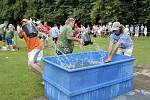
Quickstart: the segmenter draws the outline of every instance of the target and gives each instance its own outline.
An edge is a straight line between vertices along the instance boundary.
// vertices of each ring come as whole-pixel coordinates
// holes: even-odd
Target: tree
[[[139,23],[142,24],[147,25],[149,28],[150,30],[150,8],[149,4],[150,6],[150,1],[148,0],[141,0],[139,3],[139,7],[140,7],[138,11],[139,15]]]
[[[136,19],[136,22],[140,24],[144,24],[148,26],[149,28],[150,22],[150,1],[148,0],[0,0],[0,21],[2,24],[2,21],[8,19],[12,24],[15,20],[15,22],[19,23],[22,18],[27,18],[40,19],[43,21],[47,21],[53,24],[55,23],[58,24],[64,24],[65,20],[69,17],[71,17],[75,18],[76,22],[82,24],[97,23],[101,22],[105,23],[110,22],[119,21],[124,24],[133,24],[134,19]],[[135,9],[135,5],[136,3],[136,7]]]

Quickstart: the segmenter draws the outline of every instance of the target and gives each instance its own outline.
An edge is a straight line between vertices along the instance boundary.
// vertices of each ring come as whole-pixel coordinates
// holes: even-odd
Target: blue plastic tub
[[[102,85],[90,87],[86,89],[78,91],[75,92],[77,93],[69,94],[63,89],[63,88],[56,85],[48,81],[44,81],[45,83],[45,96],[48,97],[48,100],[108,100],[112,99],[117,96],[121,95],[128,92],[132,90],[132,81],[133,81],[131,77],[127,77],[129,78],[119,80],[111,81],[106,83],[100,84]]]
[[[44,67],[44,72],[43,77],[45,84],[45,94],[49,99],[50,100],[100,100],[96,98],[102,98],[102,100],[103,100],[117,96],[132,90],[133,66],[135,58],[119,55],[115,55],[112,62],[111,63],[99,64],[90,64],[89,66],[85,67],[80,67],[80,63],[84,63],[88,66],[89,61],[96,62],[100,61],[100,56],[102,55],[97,52],[89,52],[87,53],[72,54],[57,56],[46,57],[42,59],[45,62]],[[67,67],[71,65],[76,65],[77,68],[69,68]],[[113,91],[117,91],[114,95]],[[122,87],[125,86],[125,88],[119,88]],[[102,92],[107,92],[102,94],[101,95]],[[82,98],[84,99],[79,99]]]

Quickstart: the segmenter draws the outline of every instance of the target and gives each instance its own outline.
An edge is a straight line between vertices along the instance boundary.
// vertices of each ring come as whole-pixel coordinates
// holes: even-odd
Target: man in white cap
[[[132,54],[133,47],[133,43],[129,35],[125,33],[124,32],[124,26],[122,25],[118,22],[114,22],[112,26],[112,30],[111,28],[112,34],[110,35],[110,39],[109,50],[108,57],[106,61],[106,63],[109,62],[111,62],[114,54],[117,52],[117,54],[123,54],[121,55],[131,56]]]

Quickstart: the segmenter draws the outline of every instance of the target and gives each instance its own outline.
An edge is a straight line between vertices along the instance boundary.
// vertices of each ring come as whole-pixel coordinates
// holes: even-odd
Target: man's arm
[[[71,36],[67,39],[80,43],[81,40],[77,38],[73,37],[75,36]]]
[[[118,42],[113,46],[115,47],[109,46],[109,52],[108,57],[106,63],[108,61],[112,61],[112,58],[113,56],[117,51],[120,45],[120,43]]]
[[[113,49],[113,45],[109,45],[108,51],[108,55],[110,55],[111,54]]]
[[[74,38],[74,34],[72,28],[71,27],[65,30],[67,37],[67,39],[80,43],[81,43],[81,40],[75,37]]]
[[[22,40],[23,36],[22,32],[24,31],[19,30],[18,34],[19,38],[21,38]]]

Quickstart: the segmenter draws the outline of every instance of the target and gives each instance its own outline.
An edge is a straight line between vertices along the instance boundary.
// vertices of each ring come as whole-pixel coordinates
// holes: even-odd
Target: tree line
[[[119,21],[124,24],[144,24],[148,26],[150,25],[150,0],[0,0],[0,20],[1,24],[4,20],[9,20],[11,24],[12,23],[19,23],[22,18],[26,18],[39,19],[43,21],[47,21],[51,23],[62,24],[63,24],[65,20],[69,17],[71,17],[75,18],[77,23],[88,24],[92,24],[96,23],[97,24],[101,24],[109,22]]]

